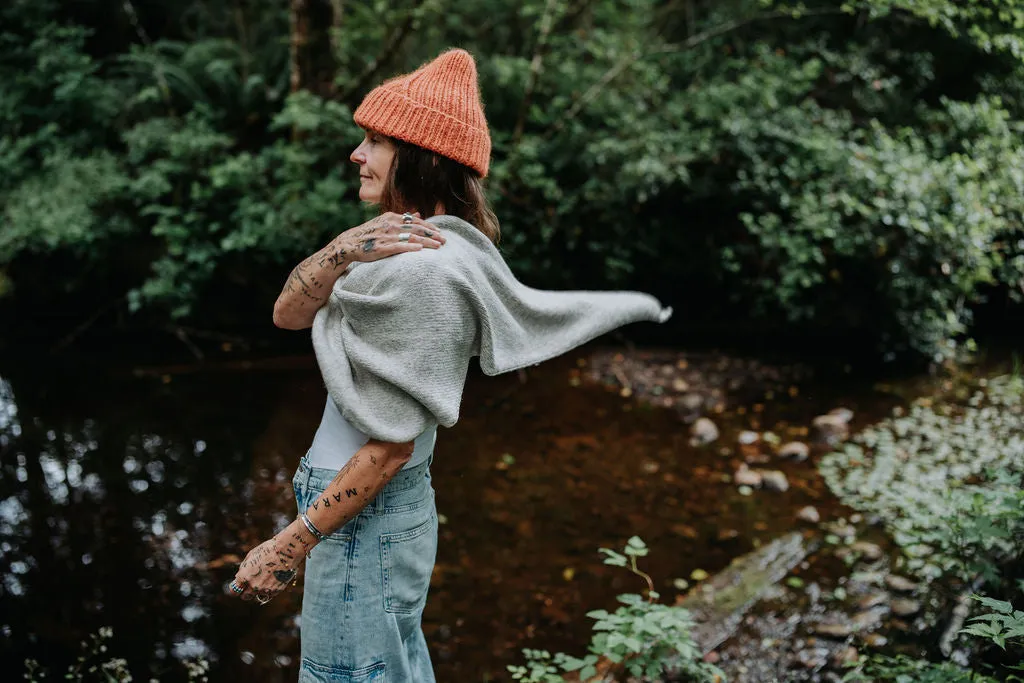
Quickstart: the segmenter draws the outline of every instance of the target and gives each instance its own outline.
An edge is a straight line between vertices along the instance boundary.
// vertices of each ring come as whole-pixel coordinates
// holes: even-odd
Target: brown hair
[[[499,223],[484,192],[480,176],[476,171],[451,159],[398,139],[388,138],[396,149],[380,201],[381,212],[419,212],[424,219],[434,215],[438,203],[442,204],[447,214],[458,217],[473,225],[494,243],[498,243],[500,235]]]

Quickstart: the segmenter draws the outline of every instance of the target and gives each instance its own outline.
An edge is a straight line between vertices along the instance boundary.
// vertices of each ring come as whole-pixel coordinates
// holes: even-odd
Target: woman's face
[[[388,138],[372,131],[366,131],[364,139],[358,147],[350,154],[350,160],[359,166],[360,180],[360,187],[359,196],[362,201],[370,203],[379,203],[382,195],[387,177],[396,151],[395,147]]]

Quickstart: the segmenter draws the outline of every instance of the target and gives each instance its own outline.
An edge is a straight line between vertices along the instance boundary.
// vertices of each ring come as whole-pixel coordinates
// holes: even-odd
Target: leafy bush
[[[95,633],[89,635],[89,639],[81,643],[82,652],[75,662],[69,666],[63,678],[74,683],[83,683],[94,681],[98,683],[131,683],[133,680],[126,659],[108,656],[108,644],[113,638],[113,630],[109,627],[102,627]],[[189,683],[208,683],[209,663],[204,659],[182,661]],[[41,683],[47,679],[48,671],[35,660],[29,659],[25,661],[25,672],[23,678],[30,683]]]
[[[861,432],[839,452],[826,456],[819,466],[830,488],[849,506],[879,515],[906,553],[908,568],[930,578],[951,574],[971,583],[979,575],[993,581],[1000,578],[1001,567],[1018,556],[1024,544],[1024,437],[1024,405],[1021,398],[1024,387],[1019,377],[1005,376],[988,380],[984,389],[977,389],[964,407],[915,405],[907,415],[890,418]]]
[[[1010,602],[997,600],[983,596],[974,595],[973,599],[994,611],[973,617],[970,620],[973,624],[961,630],[961,632],[990,640],[999,647],[1005,650],[1008,641],[1024,646],[1024,611],[1014,609]]]
[[[734,185],[737,191],[752,198],[753,210],[740,215],[751,239],[725,249],[725,266],[735,273],[760,271],[752,296],[762,311],[783,314],[793,322],[831,317],[829,311],[842,311],[842,327],[859,326],[874,316],[883,331],[883,349],[898,350],[903,344],[928,354],[942,351],[945,340],[964,333],[970,320],[970,304],[980,302],[984,286],[1005,283],[1018,299],[1024,279],[1024,147],[1019,143],[1023,125],[1011,120],[997,99],[982,99],[972,104],[944,100],[944,112],[922,112],[925,129],[907,127],[891,131],[876,123],[866,131],[853,128],[850,118],[806,105],[792,126],[769,118],[750,127],[752,157]]]
[[[860,657],[855,669],[844,676],[843,682],[877,681],[881,683],[993,683],[998,679],[988,677],[948,662],[937,663],[900,656],[894,657],[876,655],[869,657]],[[1024,644],[1024,611],[1014,610],[1011,603],[977,595],[971,597],[994,611],[971,618],[972,624],[960,632],[989,640],[1004,650],[1008,641]],[[1012,683],[1021,683],[1024,679],[1014,675],[1010,675],[1002,680]],[[1024,671],[1024,660],[1009,669]]]
[[[651,578],[637,567],[637,558],[648,555],[648,549],[641,539],[632,536],[621,554],[601,547],[607,565],[625,567],[648,583],[648,598],[635,594],[625,594],[617,597],[622,606],[611,612],[596,609],[586,615],[595,620],[593,636],[586,656],[578,658],[562,653],[551,654],[546,651],[525,649],[526,666],[508,666],[513,679],[527,683],[562,682],[559,670],[566,672],[578,671],[582,681],[596,676],[598,662],[603,659],[626,670],[631,676],[656,680],[664,673],[668,664],[687,681],[723,681],[721,672],[715,667],[702,661],[702,653],[690,635],[694,624],[687,609],[655,603],[659,596],[653,589]]]
[[[968,330],[971,307],[993,288],[1017,295],[1024,274],[1020,62],[1016,1],[993,13],[975,2],[874,0],[810,7],[752,0],[729,3],[666,3],[655,0],[482,2],[345,5],[339,31],[292,37],[287,4],[228,8],[221,3],[155,4],[154,19],[78,26],[60,3],[15,1],[0,10],[0,265],[16,296],[58,296],[101,270],[133,307],[160,317],[188,315],[210,292],[280,281],[292,262],[365,217],[346,158],[360,135],[349,114],[368,87],[396,72],[410,70],[452,43],[475,50],[495,146],[489,189],[505,228],[503,249],[515,272],[535,285],[584,287],[633,286],[661,290],[686,318],[720,317],[728,304],[759,325],[861,333],[883,351],[945,352],[947,339]],[[77,16],[104,16],[93,0],[85,0]],[[51,255],[84,267],[46,270]],[[289,54],[290,37],[297,52],[317,47],[323,60]]]
[[[879,656],[863,658],[857,669],[846,674],[842,680],[846,682],[882,683],[997,683],[996,679],[984,676],[950,663],[934,663],[901,655],[895,657]]]

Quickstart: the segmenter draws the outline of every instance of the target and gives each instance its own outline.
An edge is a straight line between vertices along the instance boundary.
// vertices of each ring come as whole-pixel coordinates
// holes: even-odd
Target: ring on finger
[[[243,593],[245,591],[241,587],[237,585],[235,581],[232,580],[229,587],[234,593],[239,594]]]
[[[255,596],[257,601],[260,605],[264,605],[268,603],[271,599],[269,595],[264,592],[257,592]]]
[[[403,224],[408,224],[413,223],[414,217],[411,213],[407,212],[402,214],[402,220]]]
[[[409,241],[411,237],[411,233],[407,232],[403,232],[398,235],[398,240],[402,242],[407,242]]]

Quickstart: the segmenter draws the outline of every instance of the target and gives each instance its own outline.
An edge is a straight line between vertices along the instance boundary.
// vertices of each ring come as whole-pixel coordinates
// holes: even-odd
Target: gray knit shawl
[[[449,428],[457,422],[470,358],[479,356],[481,368],[488,376],[504,373],[549,360],[625,324],[640,321],[664,322],[672,313],[652,296],[635,292],[547,291],[529,288],[517,280],[494,245],[474,226],[453,216],[436,216],[429,220],[442,228],[447,241],[440,249],[425,249],[366,263],[355,263],[335,284],[328,302],[317,312],[312,329],[312,342],[327,390],[348,422],[372,438],[395,443],[412,441],[425,430],[439,424]]]

